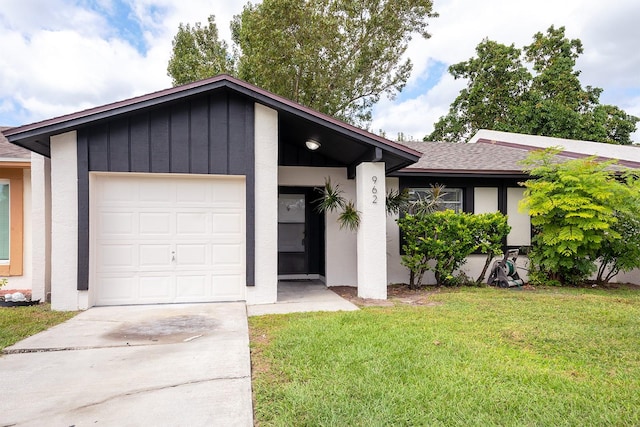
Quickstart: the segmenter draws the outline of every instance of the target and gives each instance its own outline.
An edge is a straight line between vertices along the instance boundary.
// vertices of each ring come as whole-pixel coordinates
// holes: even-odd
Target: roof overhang
[[[50,157],[50,137],[107,120],[196,96],[222,89],[226,89],[250,98],[256,102],[274,109],[280,113],[279,117],[290,120],[294,119],[310,126],[309,131],[334,136],[343,143],[354,144],[352,158],[341,159],[349,166],[349,170],[354,170],[357,163],[363,161],[385,161],[387,173],[401,169],[418,161],[421,153],[311,109],[238,79],[225,75],[220,75],[212,78],[101,106],[23,126],[7,129],[2,132],[10,142],[45,156]],[[340,156],[340,147],[327,141],[327,148],[330,156]]]
[[[507,171],[501,170],[458,170],[430,169],[404,168],[389,175],[396,177],[437,177],[460,178],[508,178],[519,179],[526,178],[530,175],[520,170]]]

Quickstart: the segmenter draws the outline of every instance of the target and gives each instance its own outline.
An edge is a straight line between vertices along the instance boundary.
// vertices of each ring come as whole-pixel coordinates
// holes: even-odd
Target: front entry
[[[278,202],[278,275],[280,279],[314,279],[324,275],[324,215],[316,211],[314,201],[319,197],[312,187],[280,187]]]

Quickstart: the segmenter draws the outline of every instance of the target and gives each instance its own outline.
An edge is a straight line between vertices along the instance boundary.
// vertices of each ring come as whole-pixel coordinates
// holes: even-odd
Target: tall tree
[[[412,68],[411,61],[403,58],[410,40],[416,34],[428,38],[427,19],[438,15],[432,11],[433,0],[265,0],[258,4],[248,3],[232,23],[232,38],[239,51],[236,73],[238,77],[309,107],[355,124],[367,124],[371,117],[371,107],[384,95],[392,97],[404,87]],[[201,57],[201,50],[190,49],[186,56],[174,48],[174,62],[189,62],[191,53]],[[169,74],[177,80],[169,69]]]
[[[517,119],[513,113],[526,99],[532,76],[520,60],[521,50],[512,46],[507,46],[485,39],[476,48],[477,57],[451,66],[448,71],[457,79],[468,79],[468,85],[452,103],[449,114],[441,118],[435,125],[435,130],[428,138],[432,140],[463,141],[480,129],[509,130]]]
[[[631,144],[630,134],[635,131],[638,118],[629,115],[616,106],[599,104],[599,99],[602,89],[589,86],[583,88],[579,80],[580,70],[575,70],[576,60],[584,51],[580,40],[566,38],[564,27],[556,28],[552,25],[545,34],[539,32],[534,35],[532,44],[524,47],[524,54],[513,46],[507,46],[484,39],[476,49],[477,57],[451,66],[449,71],[456,79],[463,78],[468,80],[467,86],[452,103],[448,114],[440,119],[434,126],[435,131],[424,139],[463,142],[480,129],[489,129],[558,137],[572,139],[579,139],[619,144]],[[527,63],[534,73],[527,72]]]
[[[219,39],[219,34],[214,15],[208,17],[208,25],[204,26],[199,22],[192,26],[188,24],[180,24],[172,43],[173,47],[171,56],[169,60],[167,69],[168,75],[172,78],[174,86],[180,85],[213,76],[222,73],[235,74],[235,68],[234,59],[226,42]]]

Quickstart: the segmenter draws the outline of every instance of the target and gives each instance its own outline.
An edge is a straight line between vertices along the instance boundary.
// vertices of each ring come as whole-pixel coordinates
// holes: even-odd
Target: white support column
[[[80,293],[77,289],[78,249],[78,200],[77,167],[77,135],[75,131],[65,133],[51,137],[51,189],[52,193],[51,214],[52,218],[51,229],[51,278],[52,310],[75,310],[88,308],[85,303],[80,301]]]
[[[51,231],[51,196],[50,173],[50,159],[32,152],[31,159],[31,191],[32,199],[31,203],[32,241],[32,286],[33,298],[44,300],[51,290],[51,269],[51,241],[50,237]]]
[[[255,285],[247,287],[247,302],[251,304],[270,303],[275,303],[277,299],[277,243],[278,171],[278,112],[261,104],[255,103],[255,206],[255,259],[245,261],[249,263],[255,263]],[[254,242],[246,242],[247,246]]]
[[[385,175],[385,165],[382,161],[378,163],[362,163],[357,166],[356,171],[357,209],[360,213],[360,224],[357,234],[357,262],[358,296],[362,298],[387,299],[387,281],[386,224],[385,198],[386,194]]]

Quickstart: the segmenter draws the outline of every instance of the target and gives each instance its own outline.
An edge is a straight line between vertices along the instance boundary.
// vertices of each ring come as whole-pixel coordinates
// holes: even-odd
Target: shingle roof
[[[435,142],[403,142],[401,143],[424,154],[418,162],[400,171],[413,173],[422,172],[426,173],[431,172],[436,173],[459,174],[518,175],[524,174],[519,162],[527,157],[529,150],[502,146],[484,143],[469,144],[465,143]]]
[[[531,146],[514,144],[508,144],[480,139],[474,143],[428,142],[413,141],[400,143],[424,154],[418,162],[401,170],[396,174],[405,175],[449,175],[453,176],[472,175],[494,176],[501,175],[522,176],[526,175],[520,163],[533,151],[542,150],[543,148]],[[565,161],[588,156],[569,152],[562,152],[557,155],[558,161]],[[620,161],[619,165],[614,165],[613,170],[620,170],[622,165],[633,168],[640,168],[640,164],[626,161]],[[611,160],[606,158],[599,158],[599,160]]]
[[[640,150],[638,146],[632,145],[620,145],[590,141],[565,139],[561,138],[505,132],[481,129],[467,142],[471,143],[484,142],[507,146],[525,148],[532,150],[553,147],[559,147],[563,150],[563,154],[569,157],[578,158],[595,155],[601,160],[614,159],[618,160],[618,164],[635,168],[640,168]]]
[[[10,143],[5,137],[2,133],[3,130],[9,129],[8,127],[4,127],[0,126],[0,158],[30,159],[31,155],[30,151],[16,145]]]

